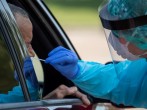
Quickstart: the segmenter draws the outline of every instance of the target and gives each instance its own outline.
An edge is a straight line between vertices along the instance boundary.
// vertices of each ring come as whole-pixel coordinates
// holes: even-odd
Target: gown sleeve
[[[141,60],[132,61],[128,61],[128,60],[119,63],[114,66],[113,64],[104,65],[99,63],[92,62],[80,61],[78,63],[79,68],[80,68],[78,75],[72,81],[80,88],[84,91],[97,98],[101,98],[110,100],[115,103],[117,104],[121,104],[138,107],[147,107],[147,70],[146,72],[147,64],[146,59],[139,59]]]

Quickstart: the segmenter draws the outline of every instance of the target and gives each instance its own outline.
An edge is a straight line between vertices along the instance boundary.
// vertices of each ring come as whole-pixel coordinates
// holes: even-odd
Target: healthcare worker
[[[106,36],[110,50],[114,63],[106,65],[99,63],[87,61],[79,60],[76,54],[70,50],[64,48],[60,46],[51,51],[48,55],[48,58],[46,59],[46,63],[50,64],[64,76],[72,81],[79,87],[86,92],[97,98],[101,98],[110,100],[117,104],[123,104],[127,106],[142,107],[147,108],[147,59],[146,61],[147,55],[147,14],[147,0],[111,0],[100,10],[100,16],[103,26],[105,30]],[[120,63],[115,63],[116,60]]]

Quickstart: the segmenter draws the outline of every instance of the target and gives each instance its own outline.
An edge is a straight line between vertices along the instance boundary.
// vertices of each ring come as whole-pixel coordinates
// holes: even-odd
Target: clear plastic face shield
[[[113,15],[112,17],[108,11],[108,5],[104,6],[100,12],[100,18],[102,22],[102,24],[104,28],[105,34],[110,51],[113,61],[123,61],[127,60],[132,61],[137,60],[143,58],[147,58],[147,19],[147,15],[139,16],[133,18],[123,19],[122,20],[118,17]]]

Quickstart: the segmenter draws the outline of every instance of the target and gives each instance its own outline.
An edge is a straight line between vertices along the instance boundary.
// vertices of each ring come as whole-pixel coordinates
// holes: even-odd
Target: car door
[[[48,109],[53,107],[58,108],[54,106],[65,106],[69,105],[68,108],[73,104],[77,104],[81,103],[81,101],[77,99],[57,100],[42,100],[42,97],[46,95],[60,84],[63,82],[59,82],[66,78],[60,77],[60,74],[51,67],[40,62],[38,64],[29,57],[27,47],[24,40],[17,23],[9,7],[8,3],[12,3],[21,7],[25,9],[25,8],[30,6],[32,8],[28,8],[28,13],[33,16],[30,16],[34,26],[33,35],[34,33],[34,38],[32,44],[36,55],[36,59],[40,58],[45,59],[48,52],[55,47],[60,44],[62,45],[62,42],[67,45],[64,38],[64,40],[60,40],[59,38],[53,38],[52,34],[55,34],[51,25],[44,25],[45,21],[40,14],[39,17],[35,17],[38,16],[35,12],[42,8],[36,7],[34,8],[35,4],[41,6],[39,5],[40,1],[33,2],[28,0],[29,1],[19,1],[15,0],[10,2],[11,1],[2,0],[0,3],[0,52],[1,50],[0,61],[1,66],[0,69],[1,80],[0,91],[0,108],[1,110],[10,109],[25,109],[35,107],[40,107],[34,109]],[[26,62],[26,58],[28,62],[28,57],[31,65],[28,66],[32,68],[33,72],[33,76],[27,75],[25,74],[24,65]],[[48,76],[49,72],[52,73],[52,72],[56,75],[51,77],[50,79],[52,83],[50,83],[48,83]],[[37,75],[37,79],[35,83],[38,86],[33,87],[34,80],[33,80],[36,75]],[[65,81],[62,81],[67,84],[68,85],[74,85],[70,82],[65,80]],[[30,9],[36,11],[31,11],[34,13],[29,13]],[[52,77],[59,78],[60,80],[54,79]],[[46,28],[50,28],[51,32],[46,30],[48,29]],[[41,108],[47,106],[49,108]],[[38,72],[40,72],[39,76],[37,71]],[[49,37],[47,36],[51,36],[51,38]],[[68,41],[68,45],[70,44]],[[40,78],[40,74],[42,78]],[[53,83],[54,81],[55,83],[54,85]],[[41,13],[36,12],[39,14]],[[41,68],[38,70],[36,69]],[[57,80],[57,85],[56,82]]]

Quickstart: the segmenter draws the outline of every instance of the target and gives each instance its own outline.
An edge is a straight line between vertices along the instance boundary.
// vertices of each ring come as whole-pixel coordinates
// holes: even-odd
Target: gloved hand
[[[34,68],[31,60],[29,56],[28,58],[25,59],[23,68],[23,72],[25,76],[26,79],[31,83],[32,87],[37,88],[38,88],[38,83],[35,71],[34,72]],[[19,81],[16,71],[15,72],[15,79]]]
[[[72,79],[75,78],[75,77],[77,74],[79,70],[77,62],[78,62],[78,58],[76,54],[70,50],[67,49],[61,46],[58,47],[53,50],[48,54],[48,58],[45,61],[45,63],[49,63],[51,65],[57,70],[64,76],[68,78],[68,79]]]

